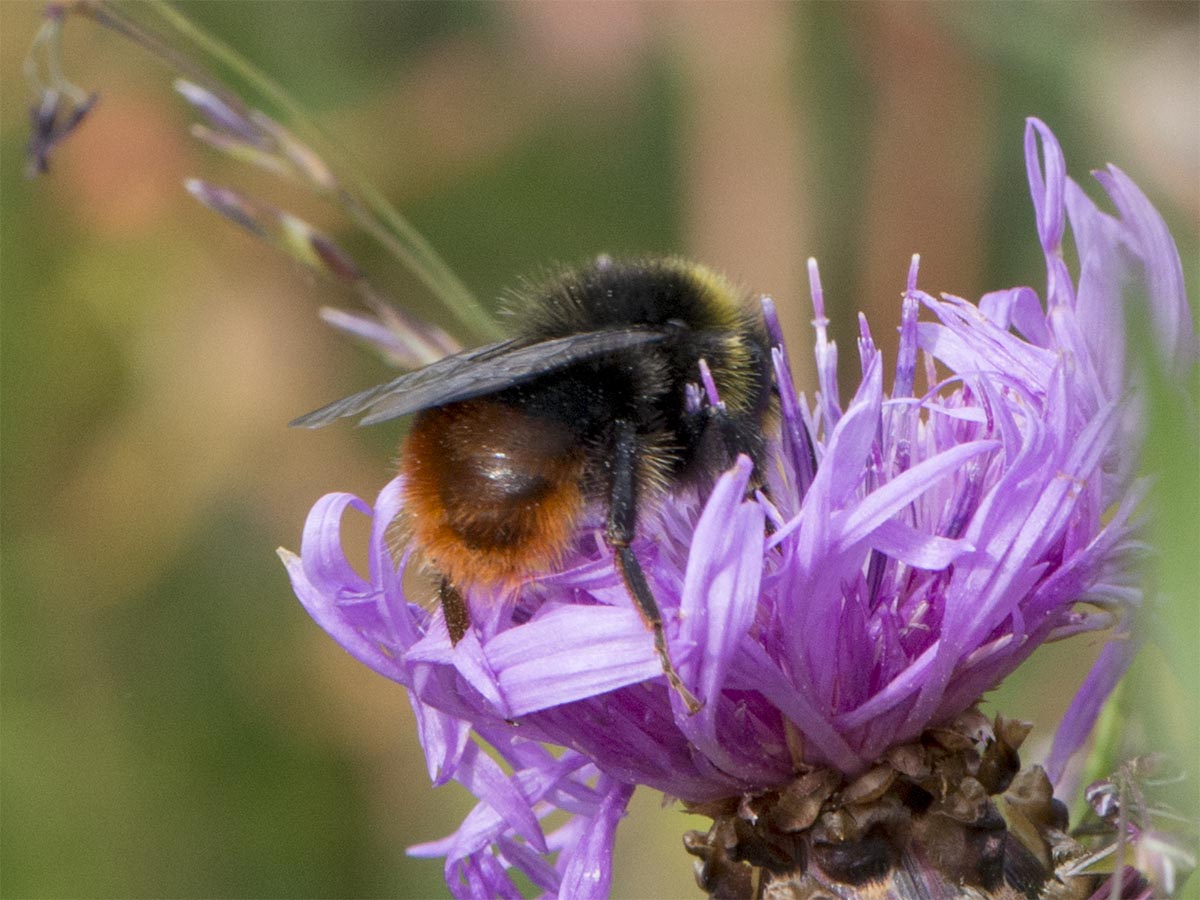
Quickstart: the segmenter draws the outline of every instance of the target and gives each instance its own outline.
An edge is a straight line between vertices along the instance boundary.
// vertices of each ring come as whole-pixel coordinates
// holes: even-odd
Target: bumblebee
[[[702,487],[744,453],[758,464],[764,447],[764,423],[771,405],[770,350],[763,323],[740,292],[708,268],[675,258],[616,261],[603,257],[584,269],[561,272],[518,296],[511,311],[514,337],[456,354],[298,418],[291,424],[313,428],[362,413],[361,425],[416,414],[399,456],[404,488],[403,530],[441,577],[440,597],[452,642],[457,644],[471,623],[463,594],[475,586],[507,586],[558,567],[587,510],[603,510],[605,536],[619,574],[652,636],[665,676],[693,713],[701,705],[680,681],[667,651],[661,614],[632,547],[640,514],[665,494],[689,486]],[[719,405],[696,403],[693,385],[700,382],[704,362],[721,396]]]

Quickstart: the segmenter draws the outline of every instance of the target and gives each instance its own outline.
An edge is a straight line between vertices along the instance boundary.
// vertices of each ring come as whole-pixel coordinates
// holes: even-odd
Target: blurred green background
[[[352,300],[200,207],[180,187],[195,174],[291,205],[336,234],[413,309],[436,315],[431,299],[329,211],[213,154],[187,137],[190,115],[163,68],[137,49],[81,20],[67,28],[68,77],[103,96],[90,121],[60,150],[48,179],[23,177],[28,102],[19,65],[40,18],[40,3],[0,2],[3,103],[0,109],[0,263],[2,267],[2,749],[0,891],[7,897],[445,896],[439,862],[406,859],[403,847],[450,832],[473,803],[458,787],[430,790],[404,693],[351,660],[304,616],[273,550],[297,547],[306,510],[325,491],[348,490],[370,498],[389,477],[396,429],[288,431],[286,421],[330,399],[383,379],[382,366],[320,325],[316,308]],[[283,83],[485,300],[549,261],[580,261],[595,254],[676,251],[705,260],[780,303],[803,385],[811,391],[805,257],[819,258],[849,391],[854,373],[855,312],[864,310],[890,356],[909,254],[922,253],[921,285],[973,298],[994,287],[1044,281],[1022,162],[1023,117],[1038,114],[1056,131],[1075,177],[1110,160],[1122,165],[1158,204],[1179,241],[1191,298],[1196,298],[1200,177],[1200,8],[1195,4],[554,4],[246,2],[181,4],[182,9]],[[619,835],[614,897],[697,896],[679,835],[702,824],[641,791]],[[1043,651],[994,700],[1006,714],[1038,720],[1029,758],[1043,748],[1099,640]],[[1186,548],[1197,524],[1186,514],[1172,535]],[[1194,594],[1179,627],[1195,637]],[[1194,576],[1195,556],[1175,557],[1176,571]]]

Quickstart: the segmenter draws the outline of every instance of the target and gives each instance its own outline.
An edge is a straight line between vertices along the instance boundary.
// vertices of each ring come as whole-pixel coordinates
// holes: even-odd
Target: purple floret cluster
[[[447,882],[455,896],[518,896],[514,868],[547,894],[575,898],[606,896],[616,826],[636,785],[696,804],[782,785],[803,765],[826,765],[853,777],[890,749],[965,711],[1046,641],[1108,628],[1128,629],[1142,597],[1133,561],[1143,550],[1138,512],[1145,489],[1135,473],[1142,416],[1123,324],[1132,297],[1148,322],[1169,372],[1187,372],[1195,342],[1177,250],[1161,218],[1138,188],[1115,166],[1095,174],[1116,213],[1103,213],[1067,175],[1060,147],[1044,123],[1029,120],[1025,145],[1032,199],[1048,274],[1044,294],[1024,286],[988,293],[976,303],[919,290],[915,258],[904,294],[899,350],[887,393],[884,360],[860,319],[861,385],[843,406],[836,388],[836,348],[826,339],[824,303],[815,265],[810,263],[820,385],[813,403],[795,392],[780,340],[774,353],[780,420],[761,474],[765,487],[747,500],[752,465],[743,458],[705,495],[673,494],[643,516],[635,549],[664,615],[668,646],[683,681],[705,705],[693,716],[667,687],[648,632],[615,570],[600,519],[581,532],[563,568],[510,592],[470,595],[473,629],[453,647],[440,612],[402,578],[410,559],[389,547],[388,526],[400,511],[402,484],[393,480],[370,505],[348,494],[326,495],[309,514],[299,555],[282,553],[297,595],[316,622],[358,660],[408,689],[432,781],[463,783],[480,801],[454,834],[409,852],[444,857]],[[1069,711],[1048,764],[1053,779],[1081,745],[1137,642],[1110,643]],[[346,558],[341,543],[342,518],[352,510],[373,522],[365,574]],[[1073,275],[1061,252],[1068,221],[1078,262]],[[548,831],[542,821],[561,810],[566,822]],[[766,302],[765,319],[777,337],[773,308]]]

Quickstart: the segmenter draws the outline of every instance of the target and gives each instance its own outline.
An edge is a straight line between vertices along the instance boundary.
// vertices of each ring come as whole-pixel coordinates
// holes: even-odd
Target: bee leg
[[[752,420],[745,415],[732,415],[722,406],[710,405],[699,411],[701,436],[697,456],[713,481],[708,486],[710,490],[717,477],[733,466],[739,455],[746,455],[752,460],[753,468],[746,490],[746,499],[752,498],[756,491],[764,487],[765,481],[762,476],[765,451],[765,441],[756,420]]]
[[[770,500],[770,493],[764,477],[763,461],[765,441],[760,434],[748,430],[745,423],[735,419],[722,407],[706,407],[708,434],[716,434],[723,451],[719,473],[727,470],[733,465],[739,455],[748,455],[752,460],[753,468],[742,499],[749,501],[755,499],[756,494],[760,492]],[[765,534],[770,535],[775,531],[769,518],[764,521]]]
[[[690,714],[698,712],[704,705],[684,685],[673,665],[668,654],[661,612],[651,592],[641,567],[630,546],[635,531],[636,515],[636,433],[631,423],[619,420],[616,424],[616,438],[613,449],[612,483],[606,532],[606,543],[613,549],[618,571],[642,618],[653,633],[654,646],[669,684],[683,700]]]
[[[469,611],[461,594],[450,582],[448,578],[442,577],[439,583],[438,592],[438,598],[443,610],[445,620],[451,641],[453,647],[463,638],[470,625]]]

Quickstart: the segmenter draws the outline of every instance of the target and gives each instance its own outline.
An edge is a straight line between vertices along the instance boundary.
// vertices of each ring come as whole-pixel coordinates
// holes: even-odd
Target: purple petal
[[[317,587],[305,574],[302,559],[284,550],[280,550],[279,554],[288,572],[296,596],[315,622],[349,653],[361,662],[385,677],[403,683],[407,681],[406,674],[400,664],[376,643],[370,640],[348,619],[344,608],[333,602],[329,593]]]
[[[522,626],[505,631],[490,640],[484,649],[490,668],[494,669],[511,718],[612,690],[661,675],[661,667],[654,653],[652,636],[633,608],[562,606],[550,610]]]
[[[915,568],[930,570],[939,570],[947,567],[960,557],[973,551],[974,547],[966,541],[949,539],[927,534],[896,520],[889,520],[882,523],[870,533],[868,541],[872,549]]]
[[[696,527],[688,562],[680,612],[679,644],[695,647],[687,662],[677,662],[678,669],[693,676],[685,679],[698,696],[715,700],[734,652],[754,617],[762,568],[764,514],[760,504],[743,501],[752,471],[751,461],[743,455],[732,470],[718,480]],[[716,704],[709,704],[709,708],[690,719],[711,724]]]
[[[470,723],[444,713],[420,701],[414,693],[410,693],[409,698],[416,720],[420,742],[425,754],[430,780],[436,786],[446,783],[454,774],[470,740]]]
[[[896,371],[892,396],[897,397],[908,397],[913,395],[918,348],[917,339],[917,321],[921,305],[915,296],[915,278],[913,288],[905,297],[902,305],[899,346],[897,352]]]
[[[855,771],[865,766],[867,761],[860,757],[833,725],[778,667],[762,650],[760,646],[752,642],[744,642],[742,652],[734,656],[734,667],[731,678],[736,675],[744,686],[759,691],[787,717],[814,747],[817,758],[839,766],[846,765],[845,771]]]
[[[1124,341],[1113,341],[1113,335],[1122,335],[1125,330],[1124,296],[1128,277],[1128,258],[1122,248],[1124,229],[1120,222],[1098,210],[1074,181],[1067,180],[1066,204],[1080,259],[1080,270],[1077,307],[1077,321],[1084,350],[1075,349],[1077,359],[1092,359],[1103,362],[1096,369],[1096,376],[1102,381],[1105,396],[1112,397],[1120,393],[1126,380]]]
[[[1060,253],[1064,228],[1064,198],[1066,175],[1065,162],[1057,139],[1045,124],[1035,118],[1028,118],[1025,142],[1026,164],[1040,242],[1044,250],[1047,268],[1047,306],[1051,308],[1055,306],[1074,307],[1074,292],[1069,273]],[[1044,175],[1038,152],[1039,137],[1044,165]]]
[[[1056,732],[1050,754],[1045,765],[1047,773],[1052,783],[1058,783],[1065,771],[1069,760],[1087,741],[1105,703],[1130,666],[1142,642],[1133,636],[1128,627],[1118,628],[1101,652],[1081,687],[1073,699]]]
[[[536,816],[516,785],[506,777],[495,762],[479,751],[478,745],[470,742],[455,777],[479,792],[481,799],[453,834],[441,840],[408,847],[408,855],[416,857],[446,856],[448,861],[468,859],[475,856],[491,856],[485,851],[495,839],[517,823],[526,834],[536,835],[535,844],[545,849],[545,842]]]
[[[1046,324],[1045,313],[1035,292],[1027,286],[988,293],[979,299],[979,310],[998,327],[1004,330],[1014,326],[1033,346],[1048,347],[1050,336]],[[1074,186],[1072,182],[1068,182],[1068,191]]]
[[[451,650],[449,658],[457,671],[463,676],[464,680],[478,691],[499,716],[506,719],[518,714],[510,708],[498,683],[499,673],[494,670],[490,660],[475,631],[471,630]]]
[[[1170,370],[1178,377],[1186,375],[1196,355],[1195,338],[1190,309],[1184,289],[1182,268],[1177,248],[1161,216],[1137,186],[1118,167],[1110,165],[1108,171],[1094,173],[1117,207],[1135,250],[1145,267],[1147,310],[1156,335],[1156,346]]]
[[[821,407],[825,422],[825,433],[829,434],[837,424],[841,414],[838,394],[837,371],[837,355],[836,346],[828,340],[827,329],[829,322],[825,314],[823,290],[816,260],[809,258],[808,265],[810,291],[814,314],[813,324],[817,333],[816,354],[816,363],[821,395]]]
[[[608,896],[612,872],[612,859],[616,827],[623,816],[634,789],[632,785],[601,779],[609,783],[596,813],[588,820],[574,847],[565,852],[568,860],[558,894],[564,900],[601,900]]]
[[[1060,250],[1064,227],[1064,187],[1066,170],[1061,148],[1052,132],[1041,120],[1032,117],[1026,120],[1025,145],[1026,164],[1031,196],[1033,202],[1040,242],[1047,255],[1055,254]]]
[[[495,845],[505,860],[528,878],[535,887],[539,888],[547,894],[557,894],[562,878],[546,856],[532,849],[528,845],[505,836],[496,839]]]
[[[831,548],[834,552],[840,552],[868,539],[869,535],[894,515],[936,484],[940,480],[957,473],[966,461],[977,455],[994,450],[999,446],[995,441],[977,441],[953,447],[917,465],[871,493],[860,503],[851,509],[835,516],[833,528],[838,532],[838,538]]]

